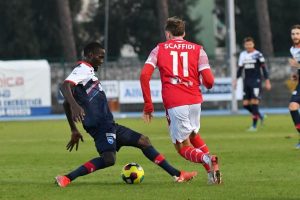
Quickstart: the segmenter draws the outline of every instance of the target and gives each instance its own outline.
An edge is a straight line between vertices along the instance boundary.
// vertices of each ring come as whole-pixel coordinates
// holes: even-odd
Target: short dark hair
[[[293,25],[290,30],[296,29],[300,29],[300,25],[298,24],[294,25]]]
[[[92,42],[88,44],[84,47],[84,52],[83,50],[84,56],[86,56],[90,53],[94,53],[95,51],[100,49],[104,49],[102,45],[100,43],[96,42]]]
[[[165,29],[165,30],[170,32],[173,36],[182,36],[185,32],[185,22],[181,19],[175,16],[174,17],[168,18],[166,22]]]
[[[252,42],[255,43],[255,40],[251,37],[245,37],[243,41],[244,43],[248,42]]]

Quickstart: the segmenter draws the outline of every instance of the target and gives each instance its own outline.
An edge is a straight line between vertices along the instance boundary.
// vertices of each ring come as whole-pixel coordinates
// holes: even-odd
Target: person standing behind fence
[[[259,108],[259,103],[261,99],[262,82],[261,69],[265,80],[265,88],[270,91],[271,85],[269,78],[268,72],[265,63],[265,59],[262,53],[255,49],[255,43],[253,37],[246,37],[244,40],[244,45],[245,51],[241,52],[239,58],[238,65],[238,69],[236,78],[238,79],[242,76],[242,72],[245,71],[244,81],[243,84],[244,90],[243,103],[243,107],[247,110],[252,114],[252,124],[248,130],[249,131],[257,131],[257,122],[259,118],[263,124],[265,116],[260,113]],[[237,82],[235,79],[234,84],[235,88]]]

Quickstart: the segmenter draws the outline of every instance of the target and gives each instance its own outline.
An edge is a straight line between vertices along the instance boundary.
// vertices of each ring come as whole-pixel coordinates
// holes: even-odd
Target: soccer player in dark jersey
[[[298,80],[298,83],[295,90],[293,92],[290,101],[289,107],[290,113],[294,123],[295,127],[298,132],[300,137],[300,116],[299,114],[300,94],[300,86],[299,82],[300,70],[300,25],[293,25],[291,29],[291,38],[293,42],[293,46],[291,47],[290,52],[293,58],[289,59],[289,63],[292,68],[297,70],[298,72],[291,75],[292,80]],[[299,139],[298,143],[296,146],[297,149],[300,149],[300,138]]]
[[[263,122],[264,117],[259,111],[259,103],[261,99],[262,82],[262,78],[261,71],[263,72],[263,76],[265,80],[265,88],[270,91],[271,85],[265,63],[265,59],[262,54],[262,53],[255,49],[255,44],[254,39],[250,37],[246,37],[244,40],[244,45],[245,51],[241,52],[238,63],[237,79],[241,77],[243,71],[245,72],[243,85],[244,89],[243,103],[243,107],[251,113],[253,121],[251,126],[247,131],[257,131],[257,122],[259,118]],[[235,88],[237,81],[235,79],[234,84]]]
[[[74,147],[78,150],[79,140],[83,141],[83,137],[77,128],[75,122],[82,122],[84,128],[94,140],[96,148],[100,156],[93,159],[87,162],[68,174],[55,177],[57,184],[61,187],[65,187],[78,177],[86,175],[97,170],[109,167],[115,164],[116,156],[116,152],[123,146],[132,146],[140,149],[147,158],[158,165],[175,178],[175,182],[184,182],[189,180],[196,176],[198,172],[190,172],[180,171],[171,166],[165,159],[163,155],[158,152],[151,144],[149,138],[124,126],[115,123],[113,116],[109,108],[105,94],[98,79],[94,73],[103,62],[105,51],[99,43],[94,42],[87,45],[84,49],[84,60],[77,63],[77,65],[70,75],[67,77],[62,85],[61,90],[65,98],[64,107],[71,131],[71,138],[66,147],[68,151],[72,151]]]

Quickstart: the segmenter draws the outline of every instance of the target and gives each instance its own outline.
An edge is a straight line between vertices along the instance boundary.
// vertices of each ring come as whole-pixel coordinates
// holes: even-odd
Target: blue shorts
[[[296,88],[292,93],[292,95],[290,99],[290,102],[295,102],[299,104],[300,104],[300,84],[298,84]]]
[[[130,129],[124,126],[117,124],[110,124],[112,125],[108,125],[105,129],[98,127],[93,128],[89,127],[85,127],[85,130],[93,137],[97,151],[101,156],[101,153],[111,151],[109,152],[114,152],[119,151],[119,149],[123,146],[129,146],[136,147],[138,146],[138,142],[142,134],[141,134]]]
[[[261,98],[261,93],[262,89],[261,85],[257,84],[250,85],[248,84],[246,85],[245,83],[244,88],[243,93],[244,91],[243,99],[245,100],[256,99],[260,100]]]

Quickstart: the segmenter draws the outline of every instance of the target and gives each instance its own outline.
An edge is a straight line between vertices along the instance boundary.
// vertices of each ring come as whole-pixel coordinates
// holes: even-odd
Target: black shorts
[[[298,84],[295,89],[292,93],[292,95],[290,99],[290,102],[295,102],[299,104],[300,104],[300,84]]]
[[[138,141],[142,135],[143,134],[141,134],[130,129],[124,126],[117,124],[115,124],[106,129],[100,128],[89,128],[85,127],[85,130],[93,137],[95,144],[97,150],[99,154],[110,151],[113,152],[119,151],[119,149],[123,146],[128,146],[137,147],[138,145]]]
[[[254,85],[244,84],[243,97],[244,100],[256,99],[260,100],[261,98],[261,93],[262,89],[261,85],[256,84]]]

